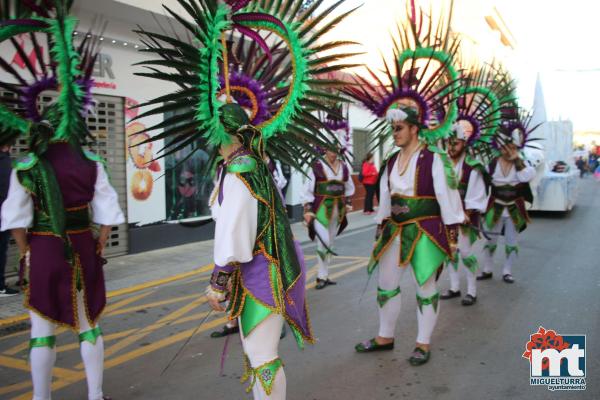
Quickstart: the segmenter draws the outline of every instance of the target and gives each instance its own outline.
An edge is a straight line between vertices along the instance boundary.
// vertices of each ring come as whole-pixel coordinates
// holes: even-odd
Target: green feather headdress
[[[0,141],[28,134],[32,123],[37,123],[44,119],[48,119],[53,123],[54,133],[51,141],[66,141],[79,146],[90,138],[85,122],[83,112],[90,99],[91,75],[98,51],[97,41],[90,39],[91,35],[87,35],[80,45],[76,48],[73,42],[73,34],[77,25],[78,20],[68,14],[73,0],[33,1],[4,2],[4,7],[0,9],[0,42],[10,41],[27,68],[22,72],[17,72],[4,56],[0,56],[0,67],[12,77],[16,83],[0,82],[0,87],[9,94],[0,97]],[[54,104],[41,115],[38,111],[38,97],[46,90],[58,90],[58,97]],[[39,65],[35,65],[30,61],[16,36],[26,34],[31,42]],[[36,34],[44,33],[49,53],[46,57]]]
[[[415,108],[419,115],[421,129],[419,135],[425,141],[432,144],[448,136],[458,113],[455,97],[460,85],[460,76],[453,64],[459,45],[457,37],[450,32],[451,11],[446,20],[443,15],[437,23],[430,17],[424,18],[422,10],[418,15],[407,7],[407,18],[405,23],[398,26],[397,35],[393,38],[394,46],[392,57],[382,57],[384,67],[383,78],[367,67],[367,75],[355,75],[355,85],[345,88],[345,92],[372,112],[376,118],[372,123],[373,147],[380,146],[390,138],[391,130],[385,118],[389,110],[396,108],[401,104]]]
[[[164,6],[166,10],[186,30],[191,41],[163,32],[150,32],[141,28],[137,31],[148,48],[141,51],[156,55],[156,59],[140,62],[150,71],[138,75],[175,83],[180,89],[139,105],[154,107],[136,118],[173,112],[173,115],[150,127],[146,131],[158,132],[149,141],[166,139],[163,157],[190,145],[195,149],[204,149],[214,154],[218,146],[230,143],[232,136],[225,131],[219,114],[226,96],[248,110],[253,124],[261,131],[270,155],[299,169],[311,159],[319,144],[330,144],[330,140],[322,132],[323,125],[311,112],[326,109],[325,100],[343,100],[337,95],[327,90],[343,84],[336,79],[323,79],[324,74],[338,71],[348,66],[338,62],[351,54],[333,53],[331,51],[349,42],[318,43],[326,33],[353,11],[346,12],[337,17],[329,17],[344,1],[339,1],[323,11],[317,11],[323,0],[318,1],[304,9],[302,0],[229,1],[225,5],[215,0],[177,0],[192,20],[186,19]]]

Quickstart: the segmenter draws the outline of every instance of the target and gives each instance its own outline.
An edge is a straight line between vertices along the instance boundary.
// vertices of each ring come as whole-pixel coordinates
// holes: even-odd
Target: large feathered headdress
[[[526,147],[536,147],[531,145],[532,142],[537,141],[542,139],[532,137],[532,134],[542,123],[536,125],[532,125],[532,113],[521,108],[519,108],[512,113],[515,117],[508,119],[502,121],[499,128],[498,133],[495,137],[492,143],[495,148],[498,148],[503,145],[511,143],[515,145],[519,150],[523,150]]]
[[[502,120],[502,106],[497,93],[506,93],[508,83],[503,79],[497,79],[498,70],[490,66],[471,68],[469,72],[465,73],[461,87],[457,92],[457,98],[458,116],[452,130],[453,136],[466,141],[466,146],[471,155],[480,158],[486,158],[489,154],[490,145],[498,131]]]
[[[0,7],[0,43],[9,40],[26,68],[22,73],[15,69],[5,55],[0,56],[0,68],[13,77],[13,82],[0,82],[0,87],[6,92],[0,99],[0,137],[2,141],[28,134],[32,125],[47,119],[54,131],[51,141],[67,141],[76,145],[81,145],[89,139],[83,111],[91,101],[92,71],[98,52],[98,42],[95,35],[86,35],[77,48],[73,44],[73,34],[78,22],[76,18],[68,14],[73,0],[29,0],[31,1],[2,2],[4,7]],[[54,103],[42,112],[38,112],[40,95],[46,91],[57,91],[58,96]],[[30,41],[38,63],[34,64],[28,57],[23,46],[22,35],[26,35]],[[39,33],[45,34],[45,42],[49,50],[47,57],[40,42]]]
[[[325,89],[342,84],[334,79],[323,79],[324,74],[342,69],[344,65],[330,65],[351,54],[330,53],[345,42],[317,43],[323,36],[352,11],[333,17],[329,16],[343,1],[339,1],[323,11],[316,11],[323,1],[317,1],[306,9],[302,0],[227,1],[225,5],[215,0],[177,0],[189,15],[184,18],[165,6],[166,11],[181,24],[193,38],[193,42],[162,33],[149,32],[142,29],[137,31],[148,48],[143,51],[156,55],[156,59],[139,63],[151,70],[137,75],[173,82],[179,86],[179,90],[156,98],[139,106],[155,106],[151,110],[141,114],[138,118],[172,112],[172,116],[146,130],[151,131],[164,130],[148,140],[166,139],[164,156],[189,145],[215,153],[216,148],[231,141],[231,132],[227,132],[223,124],[222,106],[228,102],[235,102],[247,110],[251,123],[259,129],[271,155],[298,168],[311,159],[311,154],[319,143],[327,145],[328,140],[321,130],[323,125],[311,112],[326,109],[323,99],[339,100],[339,96],[330,93]]]
[[[383,79],[367,66],[368,76],[356,75],[356,84],[345,88],[346,93],[369,109],[380,121],[374,123],[375,146],[384,142],[392,134],[384,119],[389,111],[401,105],[414,108],[417,112],[421,128],[420,136],[431,144],[448,135],[457,115],[457,106],[452,94],[459,88],[459,74],[452,64],[460,42],[450,32],[449,28],[451,12],[447,20],[442,16],[436,25],[431,15],[425,19],[422,10],[418,14],[413,10],[407,10],[408,18],[404,24],[398,27],[398,32],[394,40],[393,58],[383,58],[385,70]]]

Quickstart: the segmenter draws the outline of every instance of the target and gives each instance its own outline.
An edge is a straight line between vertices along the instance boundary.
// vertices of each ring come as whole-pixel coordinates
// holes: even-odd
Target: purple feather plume
[[[267,95],[262,84],[251,77],[241,73],[234,72],[230,75],[229,80],[230,86],[240,86],[249,89],[254,95],[258,105],[258,109],[256,115],[251,121],[252,125],[258,125],[272,117],[269,111],[269,103],[267,99]],[[237,91],[233,91],[232,96],[239,105],[246,108],[252,108],[252,103],[245,93]],[[224,79],[221,75],[220,78],[221,87],[225,87]]]
[[[268,22],[278,26],[281,29],[287,34],[287,30],[285,26],[282,21],[275,17],[271,15],[263,13],[244,13],[240,14],[233,15],[232,19],[235,23],[252,22]]]
[[[387,110],[397,101],[403,99],[410,99],[415,101],[419,105],[421,116],[421,123],[426,124],[430,118],[430,112],[427,101],[416,91],[411,89],[407,89],[397,88],[394,92],[384,97],[381,101],[376,104],[371,105],[370,110],[374,112],[377,116],[382,118],[385,117]]]
[[[234,29],[236,29],[242,34],[247,36],[257,42],[257,43],[261,48],[269,60],[270,64],[272,61],[272,55],[270,51],[269,47],[264,39],[256,32],[252,30],[241,25],[234,24]]]
[[[45,28],[49,26],[46,22],[33,19],[12,19],[10,20],[6,20],[0,21],[0,27],[5,26],[27,26]]]
[[[241,9],[245,7],[249,4],[251,0],[225,0],[225,1],[231,8],[233,12],[236,12]]]

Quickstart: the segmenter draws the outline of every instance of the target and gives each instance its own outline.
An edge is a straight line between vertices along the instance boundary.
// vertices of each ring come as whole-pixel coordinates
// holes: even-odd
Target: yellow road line
[[[119,351],[139,340],[158,329],[169,324],[170,323],[200,305],[207,301],[203,295],[202,297],[186,305],[164,317],[154,323],[139,330],[139,332],[131,335],[105,350],[105,359],[107,359],[114,354]]]
[[[24,371],[30,371],[30,365],[26,360],[9,357],[0,355],[0,366],[7,367]],[[73,373],[77,372],[66,368],[54,367],[53,370],[53,375],[57,377],[66,378],[70,377]]]
[[[153,292],[149,291],[149,292],[139,294],[139,295],[130,297],[117,302],[106,307],[106,310],[112,310],[113,312],[126,305],[138,300],[151,294]],[[28,342],[16,346],[4,352],[4,354],[10,355],[14,355],[28,347]],[[16,336],[29,334],[29,330],[26,330],[2,337],[0,340],[4,340]],[[59,334],[72,330],[62,327],[56,329],[55,336],[61,335]]]
[[[1,395],[21,390],[31,388],[32,384],[30,380],[26,381],[23,381],[23,382],[7,386],[1,387],[0,388],[0,395]]]
[[[139,348],[105,361],[105,368],[108,369],[120,365],[188,338],[196,328],[191,328],[143,347]],[[187,305],[153,324],[142,329],[138,335],[130,335],[130,331],[119,332],[113,335],[135,337],[137,341],[159,328],[170,324],[174,325],[205,317],[208,312],[203,312],[181,318],[176,321],[172,321],[207,301],[203,296],[197,300]],[[52,385],[52,389],[57,390],[85,379],[85,374],[81,371],[76,371],[63,369],[60,373],[62,377],[55,374],[58,378]],[[348,264],[348,267],[331,275],[332,278],[337,278],[364,267],[365,257],[357,257],[355,262]],[[0,364],[9,367],[20,369],[29,370],[29,366],[24,361],[12,358],[0,356]],[[213,320],[204,324],[196,333],[200,333],[220,325],[228,320],[227,315]],[[109,349],[113,349],[112,354],[134,342],[126,340],[118,343]],[[13,400],[28,400],[31,396],[31,391],[12,399]],[[29,387],[25,382],[9,386],[15,389]],[[305,287],[309,289],[315,287],[315,281]],[[5,386],[0,393],[8,393]],[[339,263],[336,267],[343,267]],[[13,364],[14,361],[19,365]],[[81,366],[74,367],[81,368]]]
[[[191,271],[160,279],[155,280],[125,288],[108,292],[107,297],[110,298],[120,296],[153,287],[158,286],[177,281],[182,279],[209,271],[213,268],[213,264],[208,264]],[[22,314],[18,316],[0,319],[0,327],[11,325],[25,321],[29,318],[28,314]]]
[[[135,302],[143,298],[148,296],[154,292],[152,291],[146,291],[148,292],[141,293],[137,295],[129,297],[112,304],[108,304],[105,309],[104,314],[111,315],[109,314],[117,310],[121,309],[125,306]]]

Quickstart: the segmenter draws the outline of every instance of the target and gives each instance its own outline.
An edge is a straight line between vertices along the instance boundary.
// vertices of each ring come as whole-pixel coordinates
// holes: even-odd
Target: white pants
[[[517,258],[518,233],[512,219],[508,216],[502,216],[496,225],[489,231],[493,234],[487,242],[483,252],[482,262],[483,260],[482,270],[487,273],[492,272],[494,264],[493,256],[496,249],[499,235],[504,227],[504,235],[506,250],[506,257],[502,272],[503,275],[512,274],[512,267],[514,262]]]
[[[51,400],[51,388],[52,372],[56,359],[56,347],[32,347],[30,355],[31,372],[33,384],[33,400]],[[80,346],[81,355],[84,363],[88,387],[88,400],[102,400],[103,394],[102,390],[103,374],[104,348],[102,336],[98,336],[95,345],[87,341],[83,341]],[[30,311],[31,327],[31,339],[55,336],[56,325],[44,319],[34,311]],[[85,315],[83,296],[83,292],[78,292],[77,300],[79,327],[79,332],[83,333],[92,329]]]
[[[334,215],[328,227],[324,226],[315,219],[314,226],[316,232],[327,246],[333,250],[334,240],[336,236],[338,227],[337,220],[337,211],[334,211]],[[317,244],[317,248],[318,270],[317,277],[324,280],[328,278],[328,272],[332,257],[327,251],[319,238],[316,238]]]
[[[476,298],[476,272],[472,272],[464,263],[464,259],[468,257],[475,257],[476,253],[474,249],[478,242],[471,244],[469,237],[463,234],[462,230],[459,229],[458,246],[458,268],[455,269],[454,265],[449,262],[447,267],[450,280],[450,290],[455,292],[460,290],[460,274],[463,273],[466,275],[467,285],[467,293]]]
[[[258,368],[269,362],[278,358],[278,347],[284,320],[283,316],[273,313],[252,330],[248,336],[244,337],[242,330],[240,328],[240,334],[244,351],[250,362],[251,368]],[[281,367],[276,374],[272,389],[271,394],[267,395],[259,380],[255,381],[252,388],[254,400],[285,400],[286,396],[286,379],[283,367]],[[240,320],[240,327],[242,325]],[[256,379],[252,377],[249,379]]]
[[[399,287],[403,274],[408,270],[412,271],[410,273],[417,287],[417,295],[423,298],[430,298],[438,293],[437,289],[435,273],[425,282],[423,286],[419,286],[416,280],[412,266],[410,265],[399,267],[399,253],[400,239],[396,238],[379,260],[378,284],[380,289],[385,290],[394,290]],[[386,338],[393,338],[398,317],[401,310],[401,295],[400,293],[387,301],[379,310],[380,323],[379,330],[379,336]],[[421,306],[422,312],[417,307],[418,333],[416,343],[429,344],[436,324],[439,311],[439,302],[435,310],[432,305],[425,305]]]

